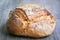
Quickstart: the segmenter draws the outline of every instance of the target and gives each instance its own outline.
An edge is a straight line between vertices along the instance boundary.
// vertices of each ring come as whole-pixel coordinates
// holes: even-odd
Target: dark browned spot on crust
[[[28,19],[28,18],[24,10],[20,8],[17,8],[12,11],[9,12],[13,14],[12,15],[16,14],[19,18],[25,21],[29,20]]]
[[[45,11],[48,17],[49,14],[50,16],[51,14],[51,13],[45,9],[42,11]]]
[[[19,8],[16,8],[15,11],[18,11],[20,14],[21,15],[25,18],[26,21],[28,19],[28,17],[23,9]]]

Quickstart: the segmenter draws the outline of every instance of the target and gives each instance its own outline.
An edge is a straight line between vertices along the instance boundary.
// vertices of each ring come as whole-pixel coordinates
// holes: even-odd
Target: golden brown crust
[[[13,15],[8,19],[8,22],[7,22],[7,28],[9,32],[16,35],[24,35],[24,36],[30,36],[30,37],[44,37],[44,36],[50,35],[53,31],[55,27],[55,20],[51,13],[45,9],[37,9],[37,12],[36,9],[34,9],[35,10],[34,12],[31,11],[33,8],[31,10],[30,9],[27,9],[27,5],[26,5],[26,8],[23,8],[24,6],[22,6],[22,8],[21,7],[19,8],[18,6],[17,8],[10,12],[11,15]],[[31,11],[31,13],[34,13],[34,14],[32,14],[31,15],[29,14],[30,12],[27,12],[29,10]],[[35,8],[36,6],[35,5],[33,7]],[[36,7],[39,8],[39,6]],[[26,14],[28,13],[29,15]],[[31,5],[30,6],[31,6]],[[34,7],[35,6],[35,7]],[[28,8],[29,8],[29,7]],[[26,10],[27,10],[27,11]]]
[[[25,11],[20,8],[16,8],[14,11],[15,14],[20,18],[24,20],[27,20],[28,19],[26,14]]]

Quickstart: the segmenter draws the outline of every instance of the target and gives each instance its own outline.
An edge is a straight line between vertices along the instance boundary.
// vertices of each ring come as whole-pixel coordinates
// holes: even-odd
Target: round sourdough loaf
[[[17,6],[14,10],[10,11],[9,16],[9,18],[7,22],[7,28],[10,33],[15,35],[19,35],[33,37],[44,37],[49,35],[52,34],[53,31],[55,27],[55,23],[56,23],[55,19],[51,13],[47,10],[41,6],[40,6],[36,4],[24,4],[26,5]]]

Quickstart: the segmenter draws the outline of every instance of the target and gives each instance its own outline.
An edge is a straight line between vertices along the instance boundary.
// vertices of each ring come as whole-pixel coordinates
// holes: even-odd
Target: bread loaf
[[[9,16],[9,18],[7,22],[7,28],[9,32],[15,35],[19,35],[33,37],[42,37],[46,36],[51,35],[55,27],[55,24],[56,22],[54,17],[49,11],[42,7],[36,4],[25,4],[27,5],[22,5],[15,8],[14,10],[10,11]]]

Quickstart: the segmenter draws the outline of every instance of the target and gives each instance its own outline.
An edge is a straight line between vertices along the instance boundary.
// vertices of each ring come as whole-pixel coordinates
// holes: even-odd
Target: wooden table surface
[[[0,0],[0,40],[60,40],[60,0]],[[45,38],[40,38],[36,39],[36,38],[22,37],[21,36],[19,37],[11,35],[7,32],[6,26],[6,22],[8,18],[9,11],[15,8],[17,5],[22,4],[29,4],[27,3],[31,4],[30,3],[34,4],[38,4],[43,6],[53,14],[56,19],[56,27],[53,33],[51,33],[53,34]]]

